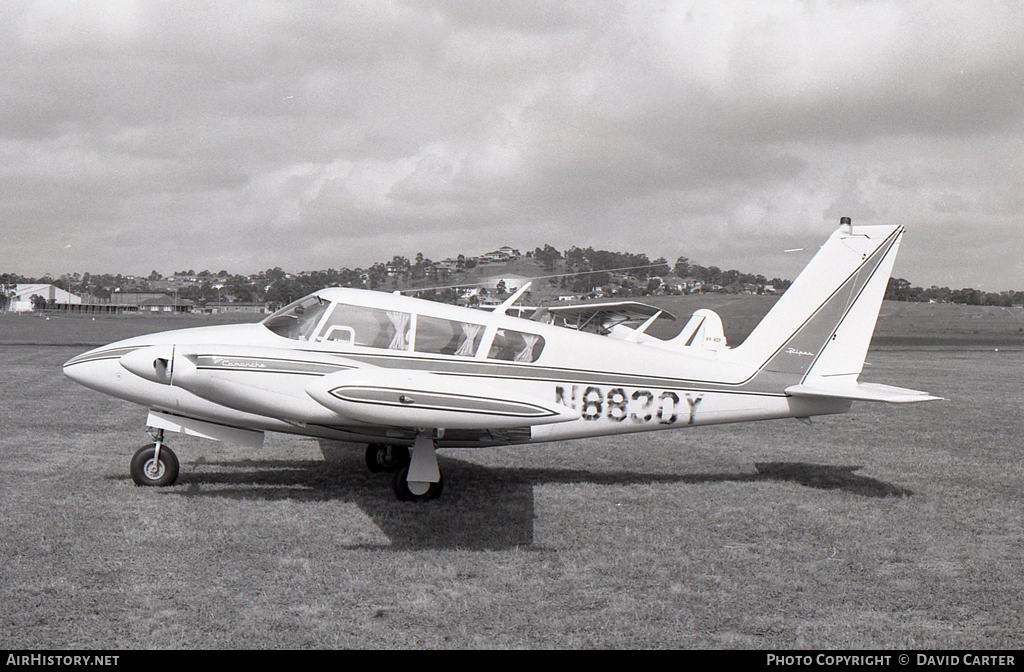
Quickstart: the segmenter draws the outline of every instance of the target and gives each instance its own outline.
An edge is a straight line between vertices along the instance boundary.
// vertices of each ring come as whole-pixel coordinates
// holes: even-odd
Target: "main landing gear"
[[[409,449],[403,446],[395,446],[380,444],[368,444],[365,454],[365,461],[369,470],[374,473],[387,472],[393,473],[410,459]]]
[[[380,444],[371,444],[367,446],[365,457],[366,463],[371,472],[393,472],[392,487],[396,496],[400,501],[419,502],[436,499],[442,494],[444,481],[437,463],[434,438],[431,434],[421,433],[416,436],[411,455],[408,448],[401,446],[387,446]]]
[[[159,429],[153,435],[155,442],[144,446],[137,451],[131,461],[130,471],[133,480],[137,486],[168,486],[174,483],[179,473],[179,463],[175,453],[163,444],[163,430]]]

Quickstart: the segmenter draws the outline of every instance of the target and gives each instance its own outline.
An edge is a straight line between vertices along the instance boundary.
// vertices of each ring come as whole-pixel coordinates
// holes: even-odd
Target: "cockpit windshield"
[[[320,319],[330,304],[316,295],[310,295],[285,306],[264,320],[261,324],[280,336],[293,339],[307,341],[312,339]]]

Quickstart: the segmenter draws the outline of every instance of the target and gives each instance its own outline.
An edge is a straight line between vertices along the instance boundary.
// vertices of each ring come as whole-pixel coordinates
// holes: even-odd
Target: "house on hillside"
[[[447,258],[433,263],[432,265],[435,269],[449,273],[457,272],[458,268],[458,260]]]
[[[703,282],[691,276],[681,280],[680,285],[681,292],[688,294],[700,291],[703,285]]]
[[[482,264],[507,262],[518,259],[522,256],[519,250],[507,246],[503,246],[497,250],[477,257],[477,261]]]

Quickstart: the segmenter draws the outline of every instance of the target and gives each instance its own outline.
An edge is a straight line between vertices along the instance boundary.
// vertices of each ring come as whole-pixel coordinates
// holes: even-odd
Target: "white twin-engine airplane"
[[[64,374],[85,386],[150,408],[147,423],[156,441],[140,449],[131,460],[132,479],[139,485],[172,485],[178,474],[178,460],[162,440],[165,429],[257,448],[268,431],[367,444],[366,463],[372,471],[394,471],[393,490],[401,501],[422,501],[439,497],[444,484],[434,449],[531,443],[735,422],[846,413],[854,400],[909,402],[937,399],[923,392],[858,381],[903,230],[902,226],[851,227],[846,219],[742,345],[729,349],[717,314],[699,310],[676,338],[662,341],[645,333],[660,311],[634,302],[537,310],[532,320],[506,315],[525,287],[493,311],[453,306],[395,294],[344,288],[322,289],[279,310],[260,323],[192,328],[136,337],[91,350],[65,363]]]

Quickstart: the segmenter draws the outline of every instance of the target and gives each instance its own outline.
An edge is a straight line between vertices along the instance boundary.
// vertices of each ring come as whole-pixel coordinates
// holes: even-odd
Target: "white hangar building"
[[[31,301],[32,296],[41,296],[49,305],[51,301],[56,304],[82,304],[82,298],[50,284],[16,284],[13,295],[9,295],[7,310],[13,312],[28,312],[34,310]]]

